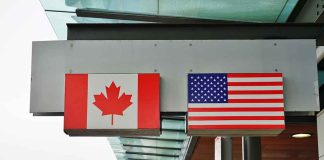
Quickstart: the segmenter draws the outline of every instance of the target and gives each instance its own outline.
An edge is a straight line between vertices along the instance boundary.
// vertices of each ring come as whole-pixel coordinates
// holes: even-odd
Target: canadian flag
[[[159,74],[151,73],[153,74],[65,74],[65,99],[64,122],[64,131],[70,135],[113,135],[114,131],[118,130],[121,135],[143,134],[136,131],[145,131],[144,135],[156,135],[160,133],[160,115],[159,98],[160,78]]]

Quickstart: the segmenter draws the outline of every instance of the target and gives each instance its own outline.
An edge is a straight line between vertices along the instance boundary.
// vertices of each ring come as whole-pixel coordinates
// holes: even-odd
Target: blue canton
[[[227,103],[228,99],[227,74],[188,74],[188,103]]]

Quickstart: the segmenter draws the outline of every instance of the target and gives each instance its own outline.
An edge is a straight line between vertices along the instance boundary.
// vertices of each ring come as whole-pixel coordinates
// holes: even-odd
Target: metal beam
[[[236,24],[165,24],[152,23],[148,24],[67,24],[68,28],[68,40],[214,40],[218,39],[225,40],[231,40],[235,39],[239,40],[248,39],[317,39],[319,43],[324,38],[324,24],[304,23],[301,24],[289,23],[280,24],[276,23],[262,23],[244,24],[240,23]]]
[[[146,148],[161,149],[175,150],[179,150],[180,152],[181,148],[177,148],[173,147],[175,148],[169,147],[162,147],[152,146],[138,145],[124,144],[122,144],[122,146],[129,147],[135,147]]]
[[[133,152],[127,151],[125,152],[127,156],[127,154],[145,155],[153,156],[164,157],[176,157],[174,158],[179,157],[179,155],[175,155],[165,154],[149,153],[143,152]]]
[[[289,16],[287,20],[287,22],[295,22],[296,19],[299,13],[300,13],[304,6],[307,1],[308,0],[298,0],[298,1],[295,7]]]
[[[147,14],[141,13],[125,12],[113,11],[102,9],[86,8],[82,8],[84,9],[76,9],[76,15],[79,17],[103,18],[107,19],[128,20],[135,21],[148,22],[165,23],[182,24],[186,24],[191,23],[195,24],[199,23],[206,24],[231,23],[236,23],[239,21],[234,21],[216,20],[212,19],[194,18],[187,17],[171,16],[166,16],[154,14]]]

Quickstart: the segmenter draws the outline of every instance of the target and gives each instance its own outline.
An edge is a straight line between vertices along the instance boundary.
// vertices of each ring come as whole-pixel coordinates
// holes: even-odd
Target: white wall
[[[37,160],[71,160],[75,159],[80,160],[101,159],[110,160],[115,159],[114,155],[106,138],[95,138],[91,137],[85,138],[73,138],[69,137],[63,133],[63,117],[33,117],[29,112],[31,60],[31,41],[51,40],[55,40],[56,37],[46,16],[38,0],[0,0],[0,127],[0,160],[30,159]]]

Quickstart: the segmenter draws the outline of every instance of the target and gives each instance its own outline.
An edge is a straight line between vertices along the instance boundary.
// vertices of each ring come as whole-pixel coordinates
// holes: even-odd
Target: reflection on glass
[[[74,12],[76,8],[91,8],[104,9],[112,11],[130,12],[139,13],[163,15],[189,17],[224,20],[244,21],[265,22],[275,22],[277,19],[284,20],[288,17],[298,0],[247,0],[243,1],[239,0],[95,0],[97,1],[89,0],[40,0],[43,6],[46,10],[69,11]]]
[[[153,136],[131,137],[109,137],[108,140],[117,158],[122,160],[127,158],[136,159],[144,159],[165,160],[175,160],[182,156],[182,150],[185,150],[185,147],[188,147],[188,138],[184,132],[185,128],[185,122],[186,121],[182,120],[162,119],[162,134],[159,136]]]

